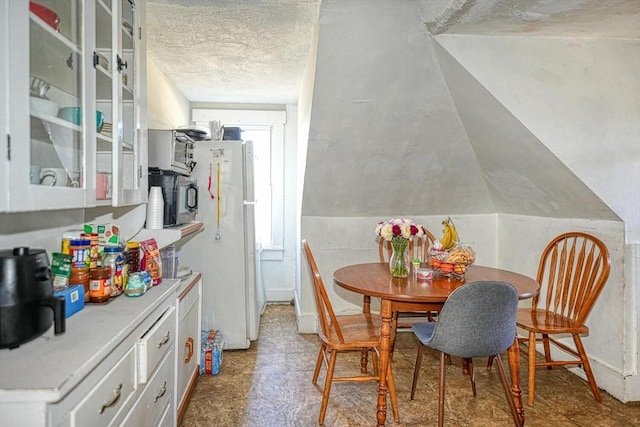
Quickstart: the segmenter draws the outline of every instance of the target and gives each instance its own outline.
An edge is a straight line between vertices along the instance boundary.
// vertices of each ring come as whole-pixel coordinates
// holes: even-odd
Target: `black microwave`
[[[149,168],[149,188],[154,187],[161,187],[164,203],[164,218],[163,227],[169,227],[183,224],[196,219],[198,204],[198,187],[196,179],[170,170],[165,170],[157,168]]]

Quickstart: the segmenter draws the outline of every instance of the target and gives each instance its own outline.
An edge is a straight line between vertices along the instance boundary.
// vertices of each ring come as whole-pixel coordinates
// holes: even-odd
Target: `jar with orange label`
[[[90,271],[89,289],[90,301],[92,303],[104,303],[108,302],[111,295],[111,268],[107,267],[98,267]]]

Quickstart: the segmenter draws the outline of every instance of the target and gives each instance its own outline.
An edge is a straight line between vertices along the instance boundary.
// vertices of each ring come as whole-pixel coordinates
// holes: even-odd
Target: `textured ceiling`
[[[191,102],[252,103],[296,103],[303,69],[308,55],[314,23],[317,19],[320,0],[147,0],[147,40],[148,54],[161,70]]]
[[[318,18],[321,0],[147,0],[147,39],[148,55],[190,102],[247,103],[297,103],[303,69],[308,55],[314,24]],[[638,17],[638,0],[490,0],[415,0],[415,7],[419,8],[426,30],[432,34],[452,33],[461,34],[564,36],[617,38],[636,37],[640,32]],[[379,5],[394,0],[366,0]]]

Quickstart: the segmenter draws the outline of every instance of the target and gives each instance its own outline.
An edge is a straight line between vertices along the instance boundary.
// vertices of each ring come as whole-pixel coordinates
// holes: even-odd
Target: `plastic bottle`
[[[416,258],[412,260],[413,272],[414,278],[417,274],[417,272],[420,267],[420,260],[417,258]]]
[[[99,243],[99,237],[98,233],[82,233],[81,238],[85,239],[89,239],[90,243],[90,269],[97,268],[100,262]]]
[[[105,246],[105,254],[102,263],[104,267],[109,267],[111,270],[111,296],[114,297],[119,295],[123,292],[124,279],[123,275],[124,259],[120,246],[114,246]]]
[[[131,256],[129,268],[129,272],[131,273],[139,271],[140,265],[140,246],[139,242],[135,241],[130,241],[127,243],[127,247]]]

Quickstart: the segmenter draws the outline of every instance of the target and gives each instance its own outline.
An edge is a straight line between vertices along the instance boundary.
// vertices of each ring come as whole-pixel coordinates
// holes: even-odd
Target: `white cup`
[[[68,186],[68,176],[66,170],[63,168],[42,168],[40,178],[40,184],[47,186]]]
[[[164,220],[164,201],[161,187],[154,186],[150,189],[147,208],[146,227],[148,229],[162,229]]]

